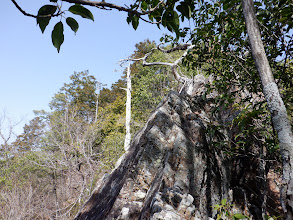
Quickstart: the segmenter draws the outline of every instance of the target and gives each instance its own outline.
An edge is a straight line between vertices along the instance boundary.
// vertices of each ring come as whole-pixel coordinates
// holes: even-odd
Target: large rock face
[[[220,151],[209,146],[206,135],[207,124],[209,120],[205,112],[207,107],[199,96],[194,98],[174,92],[170,92],[151,116],[145,126],[134,138],[128,151],[124,154],[111,174],[101,180],[91,197],[75,219],[161,219],[165,220],[188,219],[206,219],[217,217],[213,206],[220,203],[222,199],[228,198],[231,202],[236,194],[243,202],[239,204],[239,209],[246,214],[252,214],[247,208],[249,201],[243,188],[236,183],[235,174],[245,185],[246,175],[244,171],[232,171],[231,165],[236,163],[227,160]],[[238,164],[243,164],[239,159]],[[234,177],[229,175],[233,173]]]
[[[145,126],[135,137],[128,152],[121,157],[120,163],[112,173],[101,182],[77,218],[80,219],[195,219],[196,215],[199,219],[206,219],[216,213],[211,208],[223,198],[228,196],[229,178],[226,163],[220,154],[210,150],[204,136],[205,124],[205,117],[200,98],[191,99],[172,91],[161,103],[157,109],[152,115]]]

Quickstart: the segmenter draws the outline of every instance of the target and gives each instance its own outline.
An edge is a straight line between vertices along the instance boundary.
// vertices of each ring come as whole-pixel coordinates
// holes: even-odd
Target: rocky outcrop
[[[181,95],[175,92],[170,92],[168,96],[164,99],[150,117],[143,129],[136,134],[128,151],[121,157],[112,173],[100,180],[90,199],[86,203],[76,219],[162,219],[166,220],[187,219],[207,219],[217,217],[213,206],[220,203],[222,199],[227,198],[232,202],[236,201],[233,197],[237,196],[242,199],[234,208],[245,214],[251,214],[251,207],[248,205],[250,201],[246,194],[245,182],[247,177],[243,169],[241,160],[230,161],[219,149],[211,147],[206,133],[209,122],[209,118],[206,113],[208,107],[200,96],[191,97],[187,95]],[[261,206],[263,199],[259,198],[254,206]],[[258,166],[257,161],[250,164],[250,168]],[[240,186],[237,182],[236,176],[243,180]],[[254,177],[250,175],[250,179]]]

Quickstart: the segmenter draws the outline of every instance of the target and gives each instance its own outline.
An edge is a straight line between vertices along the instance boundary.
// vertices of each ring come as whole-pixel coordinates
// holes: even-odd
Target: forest
[[[187,0],[179,1],[139,0],[128,6],[119,6],[104,1],[98,2],[79,0],[63,0],[73,4],[68,11],[83,18],[95,20],[90,10],[117,10],[128,13],[127,21],[135,30],[141,21],[153,23],[155,28],[162,26],[170,30],[170,35],[162,36],[160,45],[147,39],[135,45],[135,51],[127,58],[121,58],[121,64],[125,69],[121,78],[108,89],[87,70],[72,73],[69,83],[65,83],[53,97],[49,104],[50,112],[39,109],[34,110],[35,117],[23,127],[23,131],[12,143],[10,139],[11,131],[3,131],[2,126],[6,118],[0,118],[0,219],[205,219],[293,219],[293,137],[292,133],[293,113],[293,2],[289,0],[230,0],[199,1]],[[53,0],[41,7],[37,15],[25,12],[16,1],[11,0],[23,15],[35,18],[43,33],[52,17],[63,16],[62,0]],[[59,53],[64,39],[62,21],[58,21],[52,31],[52,43]],[[66,17],[66,23],[75,33],[78,29],[78,23],[73,17]],[[126,127],[130,126],[132,142],[125,148]],[[127,122],[127,101],[131,101],[130,122]],[[127,93],[130,78],[131,82],[131,98]],[[188,184],[178,183],[181,179],[187,179]]]

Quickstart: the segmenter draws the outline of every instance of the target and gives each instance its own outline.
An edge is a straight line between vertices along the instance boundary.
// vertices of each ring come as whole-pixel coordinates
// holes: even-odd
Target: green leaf
[[[57,6],[51,5],[45,5],[41,7],[38,12],[38,16],[41,16],[52,15],[56,12],[57,8]],[[43,34],[47,26],[48,25],[51,18],[52,17],[47,17],[43,18],[37,18],[37,23],[39,26],[42,32]]]
[[[86,8],[80,5],[76,4],[76,5],[71,6],[69,9],[70,12],[74,14],[79,15],[84,18],[90,19],[90,20],[94,21],[94,18],[91,12]]]
[[[173,11],[167,11],[163,14],[162,19],[162,25],[166,27],[167,27],[168,30],[172,32],[173,30],[174,21],[173,18],[174,20],[173,15]]]
[[[175,8],[184,16],[186,16],[186,10],[187,12],[185,4],[182,2],[180,2],[182,3]]]
[[[290,17],[292,14],[292,8],[288,7],[284,8],[281,12],[281,14],[284,18],[285,16],[288,17],[286,16]]]
[[[244,215],[240,214],[242,213],[236,213],[238,214],[234,214],[233,217],[235,217],[237,219],[247,219],[248,217]]]
[[[69,17],[66,19],[66,22],[68,25],[72,30],[73,31],[76,33],[79,27],[79,26],[78,22],[73,18]]]
[[[174,11],[167,11],[163,14],[162,21],[162,25],[166,27],[167,27],[168,30],[172,32],[174,31],[178,37],[179,33],[179,18],[178,14]]]
[[[281,17],[283,18],[279,19],[279,22],[283,22],[288,20],[288,18],[286,17]]]
[[[151,1],[152,8],[153,7],[154,7],[158,5],[159,1],[160,0],[155,0]]]
[[[224,3],[223,6],[223,10],[226,11],[229,7],[229,5]]]
[[[135,15],[134,15],[132,19],[132,25],[135,30],[137,29],[139,22],[139,17]]]
[[[261,6],[262,6],[262,3],[260,2],[256,2],[255,0],[254,5]]]
[[[53,5],[45,5],[41,7],[38,12],[38,15],[47,15],[54,14],[57,9],[57,6]]]
[[[128,13],[128,15],[127,19],[126,19],[128,24],[130,24],[130,22],[131,22],[134,15],[132,13]]]
[[[57,48],[58,54],[60,50],[60,48],[61,46],[64,41],[64,37],[63,30],[64,32],[63,23],[61,21],[59,22],[55,25],[51,36],[53,45]]]
[[[37,18],[37,23],[39,26],[42,32],[43,34],[47,26],[48,25],[51,18]]]
[[[230,8],[235,4],[235,0],[225,0],[227,1],[223,1],[223,9],[226,10]]]
[[[141,8],[144,10],[147,10],[148,5],[144,0],[141,4]]]
[[[217,203],[214,207],[215,210],[220,210],[221,206],[218,204]]]
[[[221,205],[224,206],[226,205],[227,201],[226,197],[225,199],[222,199],[221,201]]]
[[[190,5],[189,5],[185,2],[181,2],[180,5],[179,5],[175,8],[182,14],[182,18],[185,17],[189,19],[190,19],[191,15],[191,9]]]
[[[173,21],[175,26],[173,27],[177,27],[175,28],[179,29],[179,25],[180,21],[179,23],[179,17],[177,13],[177,12],[174,11],[173,18],[174,20]]]

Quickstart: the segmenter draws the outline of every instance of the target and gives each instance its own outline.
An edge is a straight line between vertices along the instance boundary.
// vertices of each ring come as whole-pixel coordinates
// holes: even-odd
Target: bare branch
[[[158,45],[157,48],[159,50],[165,53],[169,53],[180,50],[187,50],[188,48],[189,47],[193,45],[190,44],[182,44],[178,45],[175,47],[171,49],[167,50],[165,50],[160,47],[162,44],[162,43]]]
[[[128,61],[143,61],[143,66],[148,66],[161,65],[170,66],[173,74],[176,80],[182,83],[184,83],[189,79],[186,77],[184,77],[180,75],[177,71],[177,68],[180,62],[182,62],[183,58],[185,58],[190,50],[195,46],[191,44],[185,44],[179,45],[169,50],[165,50],[161,48],[160,47],[161,44],[160,43],[157,47],[152,49],[151,52],[147,53],[144,57],[134,59],[132,58],[124,59],[119,61],[119,63],[122,63]],[[154,50],[158,50],[164,53],[170,53],[176,51],[182,50],[186,50],[181,57],[176,60],[172,63],[162,62],[155,62],[149,63],[147,62],[147,58],[152,54]]]

